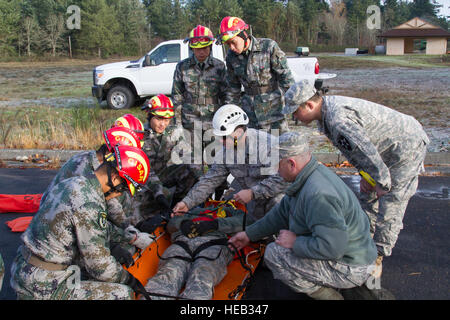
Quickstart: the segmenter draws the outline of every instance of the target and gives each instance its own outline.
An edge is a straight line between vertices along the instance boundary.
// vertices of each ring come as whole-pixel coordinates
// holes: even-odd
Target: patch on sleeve
[[[337,144],[343,149],[348,151],[352,151],[353,150],[352,146],[349,141],[345,136],[341,135],[340,134],[337,138]]]
[[[107,226],[107,213],[105,212],[100,212],[99,215],[98,222],[101,228],[105,229]]]

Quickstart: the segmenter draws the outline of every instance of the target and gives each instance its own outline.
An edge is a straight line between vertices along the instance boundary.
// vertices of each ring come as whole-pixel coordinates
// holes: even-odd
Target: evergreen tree
[[[13,56],[17,54],[16,47],[17,49],[19,44],[20,38],[21,19],[20,8],[20,2],[15,0],[0,0],[0,57]]]
[[[113,54],[120,53],[120,49],[124,41],[123,35],[121,32],[122,27],[117,18],[116,12],[110,8],[105,0],[84,0],[80,2],[81,14],[81,29],[74,31],[76,47],[81,53],[88,54],[96,54],[99,58]]]

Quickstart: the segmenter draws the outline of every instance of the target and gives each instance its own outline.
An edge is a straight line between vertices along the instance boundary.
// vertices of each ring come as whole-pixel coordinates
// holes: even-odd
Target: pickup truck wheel
[[[134,96],[132,92],[129,88],[125,86],[118,85],[112,87],[107,94],[107,103],[110,108],[118,110],[125,109],[129,108],[134,105]]]

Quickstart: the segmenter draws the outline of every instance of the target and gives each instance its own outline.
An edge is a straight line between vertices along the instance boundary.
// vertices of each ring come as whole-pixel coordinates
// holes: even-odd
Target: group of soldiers
[[[24,234],[11,270],[11,284],[20,299],[134,299],[136,294],[153,294],[152,299],[176,298],[184,286],[182,297],[189,299],[212,299],[215,285],[223,279],[234,252],[261,238],[268,241],[264,256],[265,263],[275,276],[295,291],[305,293],[315,299],[342,299],[339,289],[363,286],[370,277],[380,277],[383,257],[390,256],[397,240],[408,201],[415,192],[429,141],[420,124],[413,118],[376,103],[348,97],[325,95],[306,79],[295,84],[283,52],[274,40],[254,37],[246,23],[238,17],[226,17],[222,20],[217,41],[229,46],[225,64],[210,55],[215,38],[209,29],[200,25],[193,29],[186,40],[193,51],[192,56],[178,63],[174,76],[172,99],[162,94],[150,98],[142,108],[148,114],[146,126],[130,113],[117,119],[111,128],[103,132],[104,143],[98,150],[83,152],[73,157],[61,168],[42,198],[39,211]],[[307,136],[289,130],[286,119],[291,116],[306,124],[317,119],[320,129],[362,174],[359,194],[353,193],[341,179],[317,161],[311,154]],[[144,249],[154,241],[151,235],[157,221],[168,220],[167,230],[172,235],[172,244],[162,255],[156,275],[144,286],[122,266],[133,263],[132,255],[137,248]],[[200,207],[213,193],[218,200],[225,189],[224,197],[246,205],[247,213],[228,207],[219,214],[212,209]],[[174,151],[183,145],[200,149],[201,159],[197,161],[191,157],[184,163],[174,162]],[[210,129],[218,146],[212,153],[214,159],[205,172],[203,156],[209,143],[203,137]],[[181,113],[181,123],[174,121],[177,108]],[[231,188],[228,184],[230,176],[234,178]]]

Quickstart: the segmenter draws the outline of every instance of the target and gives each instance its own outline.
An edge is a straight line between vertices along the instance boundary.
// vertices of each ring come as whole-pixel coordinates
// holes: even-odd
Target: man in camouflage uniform
[[[123,268],[111,254],[109,244],[112,240],[123,241],[116,227],[108,221],[106,201],[130,190],[131,178],[137,184],[143,184],[148,176],[148,171],[141,175],[136,171],[139,166],[148,166],[148,159],[146,164],[141,161],[146,156],[140,149],[127,146],[117,146],[113,157],[96,169],[91,175],[68,178],[53,186],[40,206],[39,210],[22,236],[23,243],[19,248],[11,269],[11,286],[16,292],[19,299],[131,299],[139,284],[137,280]],[[89,279],[81,282],[80,271],[81,267],[86,269]],[[132,152],[139,157],[127,156],[126,151]],[[134,243],[141,240],[137,237],[130,242]],[[122,177],[124,173],[130,176],[126,179]],[[128,160],[134,161],[133,165]]]
[[[137,196],[138,202],[140,203],[138,215],[140,219],[149,217],[162,210],[171,210],[171,204],[180,201],[187,193],[197,180],[189,165],[181,164],[174,164],[172,160],[172,152],[176,147],[180,147],[184,142],[183,128],[179,125],[170,124],[175,115],[173,105],[171,99],[162,94],[160,94],[148,100],[148,101],[142,109],[146,111],[148,122],[146,125],[143,150],[146,154],[151,164],[150,175],[147,183],[148,191],[144,192]]]
[[[288,125],[285,117],[281,112],[284,105],[284,94],[294,82],[292,74],[288,67],[285,53],[281,50],[276,42],[270,39],[256,38],[247,33],[248,26],[242,19],[235,17],[225,17],[221,22],[219,39],[230,47],[226,57],[227,76],[232,96],[232,103],[240,105],[248,115],[250,119],[249,127],[260,129],[279,129],[281,133],[288,131]],[[245,93],[241,98],[241,86],[244,86]]]
[[[193,52],[192,56],[179,62],[174,73],[172,92],[172,97],[174,105],[176,109],[181,109],[181,120],[183,128],[187,130],[186,134],[190,132],[190,137],[186,136],[186,142],[192,146],[191,168],[193,169],[197,179],[204,173],[203,150],[209,142],[203,139],[204,132],[211,129],[211,121],[216,110],[222,105],[230,101],[226,76],[226,69],[224,63],[211,55],[213,41],[215,40],[211,31],[203,26],[199,25],[190,32],[189,37],[184,41],[189,41],[189,45]],[[227,187],[226,183],[215,191],[220,195]]]
[[[173,102],[176,109],[181,108],[181,118],[182,126],[193,134],[195,121],[201,124],[200,128],[203,132],[211,128],[211,123],[214,113],[220,106],[228,101],[228,88],[226,80],[226,71],[224,63],[211,55],[212,46],[214,38],[212,32],[207,28],[199,25],[191,31],[189,38],[186,39],[193,51],[193,55],[181,61],[177,64],[173,79],[172,96]]]
[[[214,116],[213,124],[215,137],[223,137],[225,146],[221,146],[213,160],[214,161],[207,173],[200,178],[184,199],[173,208],[173,212],[184,212],[204,202],[212,191],[227,179],[228,175],[232,175],[242,189],[234,195],[234,199],[242,203],[247,204],[248,216],[254,219],[259,219],[277,203],[281,200],[284,191],[288,185],[276,172],[276,165],[278,161],[278,155],[270,148],[277,143],[276,138],[267,132],[245,127],[248,123],[248,117],[242,109],[234,105],[225,105],[220,108]]]
[[[114,148],[118,141],[111,135],[120,136],[121,131],[125,132],[123,138],[120,142],[126,145],[140,146],[140,139],[132,132],[126,128],[116,128],[110,129],[103,133],[103,137],[105,142],[98,150],[84,151],[77,154],[72,157],[62,166],[45,191],[41,199],[41,203],[43,203],[49,192],[53,187],[65,179],[77,176],[90,176],[103,162],[105,155],[111,152],[108,147]],[[128,193],[124,193],[118,197],[108,200],[108,219],[117,226],[125,228],[129,223],[128,219],[132,216],[132,203],[131,198]]]
[[[297,132],[288,132],[279,137],[279,173],[286,181],[293,182],[286,192],[286,197],[263,217],[229,240],[239,249],[247,245],[249,241],[256,241],[270,235],[279,233],[277,239],[266,247],[264,261],[275,277],[286,284],[295,291],[305,293],[314,299],[327,300],[343,300],[341,294],[332,288],[350,288],[364,284],[369,277],[377,255],[375,244],[371,238],[369,222],[355,195],[350,189],[337,175],[321,164],[310,154],[308,139]]]
[[[149,280],[146,286],[147,292],[174,297],[177,296],[185,284],[185,288],[180,297],[188,299],[203,300],[212,300],[215,286],[223,279],[227,272],[227,265],[232,261],[233,253],[227,246],[227,234],[233,234],[243,229],[242,221],[245,213],[230,206],[222,206],[221,209],[211,207],[195,209],[181,216],[173,217],[168,224],[167,229],[171,234],[172,245],[166,249],[160,260],[156,275]],[[168,297],[152,296],[152,299],[165,299]]]
[[[399,234],[403,226],[402,222],[409,199],[414,195],[418,184],[418,175],[424,170],[423,163],[426,153],[426,146],[429,140],[420,123],[414,118],[384,106],[365,100],[340,96],[322,96],[316,92],[313,83],[303,80],[290,88],[286,94],[286,106],[283,111],[287,114],[294,114],[294,117],[307,124],[314,120],[318,120],[320,129],[343,154],[363,175],[367,173],[373,180],[360,179],[360,198],[361,204],[371,220],[371,226],[378,252],[377,264],[381,273],[381,261],[383,256],[390,256]]]

